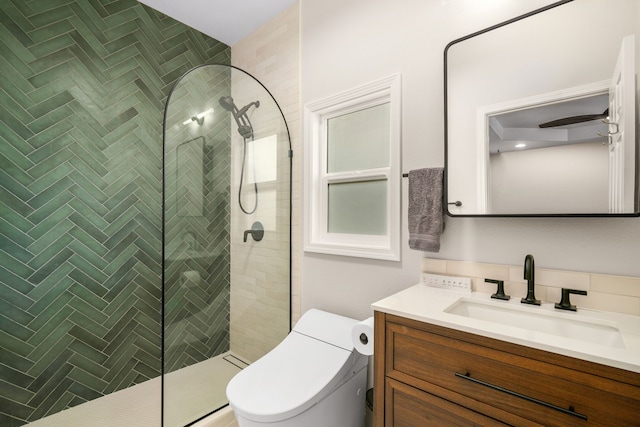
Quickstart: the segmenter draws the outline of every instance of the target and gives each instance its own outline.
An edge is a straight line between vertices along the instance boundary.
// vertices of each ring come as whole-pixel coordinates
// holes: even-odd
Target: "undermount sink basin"
[[[443,312],[473,319],[496,323],[506,326],[521,328],[529,331],[542,333],[618,348],[626,348],[622,335],[615,323],[606,320],[591,318],[573,313],[562,313],[546,310],[540,307],[530,307],[524,305],[493,301],[482,301],[462,297],[443,311]]]

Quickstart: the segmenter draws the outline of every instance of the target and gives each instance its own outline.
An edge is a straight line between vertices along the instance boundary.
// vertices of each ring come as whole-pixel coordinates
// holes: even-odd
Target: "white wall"
[[[304,104],[398,72],[402,74],[403,120],[403,171],[425,167],[442,166],[444,162],[443,119],[443,50],[449,41],[553,2],[540,0],[521,1],[515,0],[404,0],[400,2],[385,0],[322,0],[301,0],[301,100]],[[430,257],[519,265],[527,253],[535,254],[536,266],[556,269],[640,276],[640,218],[448,218],[440,252]],[[384,262],[304,253],[302,257],[302,312],[314,306],[357,318],[371,316],[370,303],[418,282],[422,254],[407,248],[406,220],[403,226],[402,262]],[[407,211],[407,180],[403,184],[403,219]]]
[[[551,207],[555,213],[606,213],[609,209],[609,188],[608,184],[609,148],[600,142],[590,142],[541,148],[537,149],[508,151],[490,155],[491,187],[491,212],[518,213],[549,213]]]

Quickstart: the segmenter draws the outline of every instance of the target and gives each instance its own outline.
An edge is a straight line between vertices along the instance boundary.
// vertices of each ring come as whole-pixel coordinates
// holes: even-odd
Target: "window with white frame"
[[[305,134],[308,144],[305,153],[305,251],[398,261],[400,257],[400,204],[401,182],[400,157],[400,74],[309,104],[305,106]]]

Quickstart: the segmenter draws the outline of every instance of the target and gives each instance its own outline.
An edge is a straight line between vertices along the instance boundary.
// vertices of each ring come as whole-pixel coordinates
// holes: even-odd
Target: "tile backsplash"
[[[559,302],[561,298],[561,289],[566,288],[584,290],[588,292],[587,296],[577,295],[571,295],[571,302],[579,307],[610,311],[636,315],[640,315],[640,277],[631,277],[535,268],[535,297],[545,302]],[[491,293],[495,292],[495,285],[484,282],[485,278],[503,280],[505,284],[505,292],[515,298],[521,298],[526,296],[526,282],[523,278],[523,265],[516,266],[441,259],[423,258],[421,268],[422,272],[456,276],[470,277],[472,281],[472,289],[475,291]]]

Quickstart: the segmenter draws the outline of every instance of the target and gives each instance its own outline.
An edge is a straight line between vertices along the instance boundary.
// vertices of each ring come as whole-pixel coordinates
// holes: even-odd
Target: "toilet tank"
[[[353,319],[315,309],[311,309],[302,316],[293,329],[294,331],[344,349],[350,351],[354,349],[351,333],[353,327],[359,322]]]

